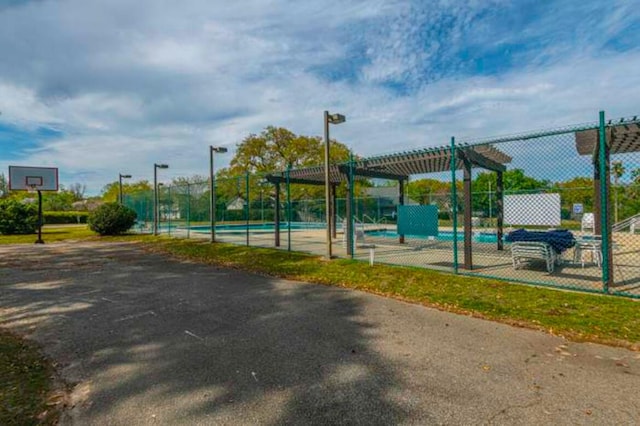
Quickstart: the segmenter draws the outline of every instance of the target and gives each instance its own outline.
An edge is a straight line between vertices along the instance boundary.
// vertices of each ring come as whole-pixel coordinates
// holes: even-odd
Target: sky
[[[452,0],[415,1],[373,0],[245,0],[236,2],[212,0],[0,0],[0,172],[11,165],[60,167],[61,184],[84,183],[92,195],[124,172],[136,179],[152,179],[154,162],[169,163],[170,169],[160,171],[161,179],[208,173],[208,145],[227,146],[231,152],[217,156],[215,165],[226,166],[240,140],[271,125],[285,127],[298,134],[322,135],[324,110],[345,114],[348,122],[331,128],[331,135],[364,156],[447,144],[451,136],[464,140],[597,121],[599,109],[613,117],[640,115],[640,10],[636,1]]]

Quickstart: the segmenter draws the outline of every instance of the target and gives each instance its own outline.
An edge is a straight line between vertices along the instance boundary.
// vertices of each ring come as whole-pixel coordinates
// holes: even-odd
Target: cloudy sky
[[[93,194],[123,171],[139,179],[151,179],[154,161],[170,163],[165,177],[206,173],[208,144],[232,147],[244,137],[269,125],[283,126],[300,134],[321,135],[323,109],[344,113],[349,121],[332,129],[332,135],[363,155],[446,144],[450,137],[476,138],[597,120],[600,108],[611,118],[640,114],[640,9],[635,1],[568,0],[564,1],[490,0],[393,1],[369,0],[181,0],[0,0],[0,170],[7,170],[8,164],[59,166],[62,183],[84,182]],[[231,154],[219,158],[222,167]]]

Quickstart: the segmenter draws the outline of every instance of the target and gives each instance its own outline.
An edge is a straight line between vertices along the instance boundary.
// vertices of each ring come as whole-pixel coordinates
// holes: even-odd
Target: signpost
[[[9,166],[9,191],[24,191],[37,192],[38,196],[38,237],[35,244],[44,244],[42,237],[42,227],[43,223],[42,206],[42,191],[58,191],[58,169],[47,167],[33,167]]]
[[[574,215],[578,215],[583,213],[584,212],[584,208],[582,203],[574,203],[572,208],[573,212]]]

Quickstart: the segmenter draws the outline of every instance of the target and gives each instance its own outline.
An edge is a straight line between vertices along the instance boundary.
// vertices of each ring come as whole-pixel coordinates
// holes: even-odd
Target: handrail
[[[629,227],[634,223],[640,223],[640,213],[637,214],[617,223],[612,226],[612,231],[617,232],[621,231]]]
[[[364,219],[369,219],[370,223],[375,224],[377,224],[377,221],[371,217],[365,214],[363,216],[363,222],[364,224]]]

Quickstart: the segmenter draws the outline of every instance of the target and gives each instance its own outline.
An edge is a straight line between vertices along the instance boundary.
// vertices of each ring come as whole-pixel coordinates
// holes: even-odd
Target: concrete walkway
[[[73,384],[72,405],[63,423],[78,424],[492,424],[639,424],[640,353],[591,344],[574,344],[546,334],[433,310],[355,291],[268,278],[225,269],[171,260],[161,255],[148,254],[132,243],[82,243],[0,246],[0,326],[20,332],[41,343],[49,355],[58,362],[64,377]]]

